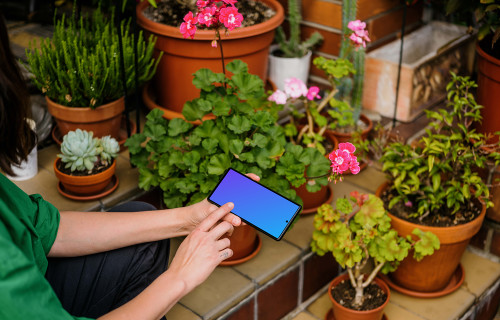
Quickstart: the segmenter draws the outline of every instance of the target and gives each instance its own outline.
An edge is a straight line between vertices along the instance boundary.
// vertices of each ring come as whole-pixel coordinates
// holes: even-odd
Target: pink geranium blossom
[[[359,47],[361,46],[366,47],[366,42],[370,42],[371,41],[369,37],[368,36],[368,31],[364,29],[366,28],[366,23],[363,22],[359,20],[353,20],[355,21],[350,21],[348,24],[348,28],[354,32],[348,38],[354,43],[355,47]]]
[[[338,148],[328,155],[331,162],[332,173],[331,174],[330,179],[336,182],[338,180],[342,180],[341,175],[349,170],[352,174],[356,174],[360,172],[359,162],[357,161],[357,157],[353,155],[356,149],[354,145],[348,142],[346,143],[340,143]]]
[[[286,104],[287,100],[287,96],[284,92],[280,90],[276,90],[268,99],[269,101],[273,101],[278,104]]]
[[[197,29],[196,25],[198,21],[197,19],[198,18],[193,16],[192,12],[190,12],[183,18],[184,22],[183,22],[180,27],[180,31],[183,35],[184,38],[192,37],[190,38],[193,39],[196,31]]]
[[[228,4],[232,6],[234,6],[234,4],[238,1],[236,0],[223,0],[223,2]]]
[[[308,92],[307,86],[300,79],[292,77],[285,80],[284,90],[287,95],[288,96],[292,98],[298,98],[302,96],[307,96]]]
[[[237,8],[235,7],[230,7],[228,8],[224,8],[220,9],[219,21],[224,24],[224,25],[228,30],[232,30],[237,27],[240,27],[243,20],[243,16],[239,13]]]
[[[319,91],[319,87],[315,86],[311,86],[308,91],[306,96],[308,100],[314,100],[316,97],[317,99],[322,98],[318,95]]]
[[[199,14],[198,12],[197,18],[199,23],[209,27],[214,23],[214,18],[217,8],[216,6],[210,6],[212,7],[207,7],[203,9]],[[216,24],[216,19],[215,22]]]

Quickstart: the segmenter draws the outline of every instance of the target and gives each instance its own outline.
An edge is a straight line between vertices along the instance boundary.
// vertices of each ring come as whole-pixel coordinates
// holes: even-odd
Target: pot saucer
[[[462,284],[465,278],[465,272],[462,265],[460,263],[452,276],[449,283],[446,287],[439,291],[431,292],[421,292],[401,287],[393,282],[392,281],[389,276],[381,275],[381,277],[388,284],[390,288],[395,290],[406,295],[419,298],[434,298],[443,296],[451,293],[457,290]]]
[[[240,264],[249,260],[255,256],[261,250],[262,244],[262,240],[259,234],[257,234],[255,242],[255,247],[253,251],[248,255],[239,259],[231,260],[225,260],[220,263],[219,266],[231,266],[235,265]]]
[[[125,116],[122,116],[122,119],[120,127],[119,135],[118,139],[117,139],[120,146],[121,151],[123,151],[125,147],[122,145],[127,141],[128,137],[126,126],[126,120]],[[63,138],[58,128],[57,123],[53,128],[51,134],[52,138],[59,146],[62,142]],[[131,131],[131,135],[132,134],[136,133],[136,123],[130,119],[129,120],[130,127]]]
[[[87,196],[75,194],[66,190],[65,189],[61,182],[58,182],[57,188],[60,194],[68,198],[73,200],[84,201],[94,200],[99,199],[110,194],[111,193],[118,187],[119,181],[117,176],[115,175],[114,174],[109,184],[107,185],[103,191],[98,194],[92,195],[85,195]]]
[[[335,316],[334,318],[333,310],[331,307],[325,316],[325,320],[336,320]],[[388,318],[385,313],[384,313],[381,320],[388,320]]]
[[[306,215],[316,213],[319,207],[319,206],[310,208],[306,209],[303,209],[300,214],[302,215]],[[333,191],[331,186],[329,185],[328,184],[327,191],[327,200],[324,202],[327,203],[331,203],[331,202],[333,198]]]

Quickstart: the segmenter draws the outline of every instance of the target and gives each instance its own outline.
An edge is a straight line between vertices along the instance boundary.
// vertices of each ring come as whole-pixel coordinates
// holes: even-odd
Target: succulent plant
[[[93,137],[93,132],[89,132],[81,129],[77,129],[74,131],[69,131],[63,138],[60,149],[62,153],[57,155],[65,165],[65,168],[70,168],[70,172],[79,171],[86,171],[90,173],[97,164],[107,165],[110,160],[116,157],[119,150],[119,144],[114,138],[107,136],[100,139]]]
[[[116,157],[120,149],[119,143],[115,139],[110,136],[105,136],[100,139],[100,146],[102,150],[100,154],[101,160],[102,162],[106,164]]]

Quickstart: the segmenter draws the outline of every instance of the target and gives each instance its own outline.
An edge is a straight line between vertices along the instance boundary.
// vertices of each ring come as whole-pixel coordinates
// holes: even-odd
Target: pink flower
[[[198,0],[196,4],[198,8],[203,8],[207,6],[210,2],[211,1]]]
[[[348,170],[350,166],[350,162],[351,158],[349,151],[343,150],[338,149],[331,153],[330,152],[329,158],[332,164],[331,166],[332,168],[332,172],[335,174],[341,174]]]
[[[404,205],[407,207],[412,207],[413,205],[411,201],[407,201],[407,203],[406,201]]]
[[[193,16],[192,12],[189,12],[183,19],[185,22],[182,23],[180,27],[180,31],[184,38],[192,37],[190,38],[193,39],[196,31],[197,29],[196,25],[198,21],[197,22],[197,17]]]
[[[366,28],[366,23],[365,23],[360,20],[353,20],[348,23],[348,28],[352,30],[352,31],[356,31],[363,30]]]
[[[215,40],[212,40],[211,45],[213,48],[217,48],[217,40],[213,39]]]
[[[233,7],[228,7],[230,8],[224,8],[220,9],[219,21],[224,24],[224,25],[228,30],[232,30],[237,27],[240,27],[243,20],[243,16],[239,13],[237,8]]]
[[[341,150],[345,150],[351,154],[353,154],[354,153],[356,149],[354,145],[351,143],[347,142],[345,143],[339,143],[338,148]]]
[[[322,98],[318,95],[319,91],[319,88],[316,86],[311,86],[308,91],[306,96],[308,100],[314,100],[316,98]]]
[[[356,174],[360,172],[360,168],[359,163],[356,156],[351,156],[351,158],[349,166],[349,170],[350,170],[352,174]]]
[[[234,7],[234,4],[238,1],[236,0],[223,0],[223,2],[228,4]]]
[[[370,42],[371,41],[369,37],[368,38],[368,33],[365,29],[367,24],[359,20],[353,20],[355,21],[350,21],[348,24],[348,28],[352,30],[353,32],[349,37],[350,40],[354,43],[355,47],[359,47],[361,46],[366,47],[366,42]]]
[[[287,95],[282,91],[278,89],[268,98],[269,101],[273,101],[278,104],[286,104],[287,99]]]
[[[214,23],[216,23],[216,19],[214,22],[214,18],[217,8],[216,6],[211,6],[213,7],[208,7],[204,8],[202,12],[198,13],[197,18],[199,23],[203,24],[209,27]]]
[[[285,80],[285,85],[284,90],[287,95],[293,98],[298,98],[302,96],[307,96],[308,92],[307,86],[299,79],[293,77]]]

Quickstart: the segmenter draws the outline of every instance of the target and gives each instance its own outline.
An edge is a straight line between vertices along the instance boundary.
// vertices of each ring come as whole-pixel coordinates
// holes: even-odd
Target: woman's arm
[[[228,247],[230,242],[228,238],[221,238],[224,234],[233,232],[233,225],[226,221],[221,221],[233,208],[233,204],[229,203],[216,210],[205,219],[196,229],[191,232],[181,244],[168,270],[158,277],[155,281],[136,297],[122,306],[99,318],[99,320],[132,319],[159,319],[166,314],[175,303],[205,280],[222,261],[232,256],[233,252]]]
[[[215,211],[217,206],[210,204],[206,199],[198,203],[187,207],[172,209],[138,212],[83,212],[69,211],[61,212],[61,218],[56,239],[48,255],[52,257],[77,256],[101,252],[140,243],[187,235],[204,219],[211,213]],[[238,225],[242,221],[237,217],[229,213],[224,219],[234,225]]]

